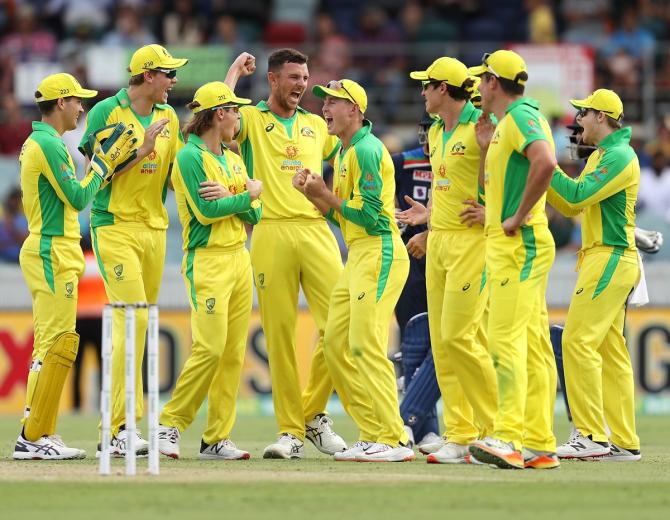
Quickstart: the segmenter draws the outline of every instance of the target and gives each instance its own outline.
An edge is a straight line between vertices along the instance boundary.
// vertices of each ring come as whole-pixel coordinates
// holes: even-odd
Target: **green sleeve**
[[[344,218],[366,229],[374,228],[383,209],[383,204],[381,200],[382,182],[380,169],[383,153],[380,143],[374,142],[370,144],[364,143],[355,146],[355,150],[360,173],[357,185],[355,185],[351,199],[343,202],[341,211]]]
[[[107,120],[113,109],[116,102],[114,98],[108,98],[95,105],[88,113],[86,123],[86,127],[78,148],[81,153],[90,159],[93,155],[93,151],[89,144],[89,138],[91,134],[108,125]]]
[[[100,176],[91,171],[80,183],[71,167],[69,154],[63,142],[55,139],[38,137],[32,137],[38,142],[46,159],[48,168],[43,173],[58,195],[60,199],[67,203],[78,211],[83,210],[93,199],[99,190],[102,180]]]
[[[629,167],[630,163],[636,158],[632,149],[611,148],[604,153],[593,171],[583,174],[577,179],[572,179],[558,169],[554,171],[550,186],[555,193],[574,209],[581,209],[592,205],[610,197],[625,188],[630,182]]]
[[[184,150],[177,155],[178,170],[185,187],[185,194],[191,209],[200,223],[207,225],[218,219],[251,210],[251,201],[249,193],[245,192],[231,196],[211,201],[204,200],[199,194],[200,183],[208,180],[206,176],[200,151]]]
[[[339,228],[340,224],[338,220],[337,221],[337,216],[334,209],[332,207],[326,216],[325,214],[325,218],[330,222],[335,225]]]
[[[254,205],[253,201],[249,210],[244,212],[238,213],[237,216],[239,218],[243,221],[253,225],[257,224],[261,220],[262,214],[262,204]]]
[[[514,146],[517,151],[521,153],[533,142],[538,140],[542,140],[550,142],[550,139],[546,136],[541,122],[541,118],[538,111],[519,108],[510,112],[515,124],[518,129],[520,134],[514,142]]]

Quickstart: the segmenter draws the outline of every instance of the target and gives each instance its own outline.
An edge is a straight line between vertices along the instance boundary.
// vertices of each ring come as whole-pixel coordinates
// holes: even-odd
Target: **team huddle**
[[[572,180],[557,167],[551,130],[536,101],[523,96],[529,73],[521,56],[505,49],[484,55],[481,65],[469,68],[455,58],[443,57],[409,77],[420,81],[427,112],[435,117],[428,131],[428,154],[434,181],[427,207],[409,198],[410,209],[396,212],[394,162],[365,117],[368,101],[364,87],[346,78],[311,89],[323,102],[323,118],[299,107],[309,79],[306,55],[292,49],[275,50],[268,58],[269,98],[254,105],[233,93],[239,78],[255,73],[255,57],[242,52],[223,80],[201,85],[188,106],[193,115],[183,128],[167,99],[179,69],[188,63],[158,45],[146,45],[132,54],[129,86],[91,108],[79,150],[88,158],[85,178],[79,182],[61,135],[74,128],[83,110],[80,99],[96,96],[66,73],[47,76],[34,95],[42,116],[21,151],[21,185],[30,234],[21,251],[20,264],[32,296],[35,337],[22,430],[15,447],[14,459],[84,459],[85,451],[68,446],[56,433],[57,411],[64,380],[77,355],[79,338],[75,330],[78,280],[84,267],[77,213],[91,203],[92,244],[109,302],[156,302],[163,273],[168,216],[164,205],[167,189],[174,189],[183,235],[182,273],[191,309],[192,351],[160,416],[159,449],[166,457],[180,458],[180,438],[207,397],[207,421],[199,453],[201,459],[237,460],[251,457],[231,440],[255,284],[267,347],[278,438],[264,449],[263,458],[303,458],[305,438],[338,461],[397,462],[415,460],[412,440],[401,418],[394,368],[387,355],[389,324],[411,267],[397,224],[427,225],[426,282],[428,317],[436,376],[443,401],[444,434],[429,451],[429,463],[479,463],[505,468],[555,469],[563,458],[629,461],[641,458],[635,427],[633,372],[622,332],[626,303],[641,274],[635,241],[635,205],[640,175],[629,128],[622,127],[623,106],[616,93],[601,88],[583,100],[573,100],[584,143],[595,146],[580,177]],[[583,242],[579,257],[579,275],[562,338],[566,387],[575,428],[568,442],[557,447],[552,425],[558,375],[550,338],[545,294],[555,249],[545,210],[546,201],[566,216],[582,215]],[[128,439],[124,424],[124,336],[114,333],[111,454],[125,456]],[[300,389],[295,335],[299,291],[301,287],[319,331],[306,388]],[[360,433],[350,447],[333,429],[325,407],[334,390]],[[136,418],[143,412],[141,365],[147,325],[147,309],[137,310]],[[340,228],[349,252],[344,267],[328,220]],[[322,178],[324,160],[334,164],[332,191]],[[132,443],[138,455],[147,454],[148,444],[137,431]],[[123,331],[123,311],[114,310],[113,330]],[[249,251],[246,247],[245,222],[254,225]],[[225,145],[237,140],[240,156]]]

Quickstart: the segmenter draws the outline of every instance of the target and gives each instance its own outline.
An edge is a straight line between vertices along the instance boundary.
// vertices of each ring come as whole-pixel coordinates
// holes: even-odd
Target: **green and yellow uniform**
[[[506,236],[501,223],[517,211],[526,185],[530,164],[524,153],[527,147],[536,140],[545,140],[554,148],[550,127],[539,111],[537,102],[528,98],[520,98],[510,104],[495,130],[487,152],[485,163],[486,222],[486,267],[490,309],[488,328],[489,350],[496,368],[498,383],[498,410],[494,423],[494,437],[513,444],[518,451],[522,445],[535,450],[555,452],[555,438],[552,431],[556,380],[556,371],[552,348],[549,340],[545,296],[548,274],[555,255],[555,245],[548,228],[545,207],[546,195],[542,196],[528,214],[528,218],[513,237]]]
[[[28,221],[29,235],[21,248],[20,265],[32,297],[33,305],[34,340],[31,369],[29,373],[26,410],[24,416],[24,437],[33,441],[44,435],[55,434],[58,406],[62,383],[53,402],[49,403],[41,410],[33,409],[31,415],[32,400],[42,365],[51,347],[58,347],[59,338],[71,336],[68,350],[70,366],[77,352],[78,336],[75,332],[78,288],[78,282],[84,270],[84,258],[80,245],[81,240],[78,212],[84,209],[98,192],[103,179],[91,170],[81,183],[76,178],[73,161],[59,133],[46,122],[32,122],[33,131],[24,144],[19,157],[23,206]]]
[[[330,295],[342,269],[342,261],[336,241],[325,220],[315,207],[292,187],[292,178],[298,169],[308,168],[315,174],[321,174],[323,162],[334,155],[339,145],[336,137],[329,136],[323,119],[300,108],[289,119],[278,117],[263,100],[257,106],[241,108],[241,128],[236,138],[249,176],[263,181],[263,217],[254,230],[251,240],[251,257],[270,365],[274,409],[280,433],[289,433],[301,440],[305,437],[305,423],[324,411],[334,386],[327,369],[323,352],[323,339]],[[307,386],[301,394],[295,336],[299,290],[301,286],[321,335],[313,355]]]
[[[631,136],[630,127],[612,132],[600,142],[577,179],[572,179],[558,170],[553,175],[550,190],[572,210],[582,212],[582,245],[577,285],[570,304],[563,337],[563,351],[566,382],[574,424],[584,436],[591,436],[595,442],[608,442],[607,424],[612,442],[626,449],[639,449],[639,440],[635,430],[634,389],[633,371],[623,332],[626,301],[639,277],[638,255],[635,244],[635,209],[640,177],[638,158],[629,143]]]
[[[396,383],[392,364],[388,358],[388,332],[394,309],[409,272],[409,260],[394,218],[395,208],[394,200],[395,182],[393,162],[388,151],[381,141],[371,133],[371,123],[365,120],[361,129],[356,132],[347,148],[340,151],[335,160],[333,189],[336,196],[344,200],[340,213],[330,212],[328,217],[339,225],[349,250],[347,263],[332,292],[324,340],[326,359],[337,391],[360,430],[360,439],[394,446],[408,441],[399,412]]]
[[[108,300],[112,302],[139,302],[156,303],[163,272],[168,216],[164,204],[169,182],[169,174],[177,152],[183,144],[178,118],[173,108],[164,104],[155,104],[150,116],[139,116],[132,108],[127,89],[123,88],[115,95],[100,102],[88,114],[86,130],[80,144],[80,150],[90,158],[91,151],[87,145],[90,134],[108,125],[120,122],[133,127],[139,142],[144,141],[144,131],[155,121],[166,118],[170,121],[156,138],[155,148],[149,155],[121,174],[116,176],[96,196],[92,207],[91,220],[93,247],[104,282]],[[124,393],[124,334],[120,333],[124,325],[123,310],[115,310],[113,324],[112,399],[112,431],[114,435],[123,424],[125,414]],[[136,320],[137,370],[136,415],[141,419],[143,406],[141,369],[148,317],[146,309],[138,309]]]
[[[495,373],[486,345],[485,327],[482,322],[488,296],[484,276],[485,258],[482,253],[486,243],[483,226],[477,224],[470,227],[460,222],[465,200],[477,200],[479,189],[478,181],[480,161],[480,149],[475,136],[474,126],[481,113],[468,101],[464,106],[456,126],[447,132],[443,120],[439,119],[430,127],[428,137],[433,178],[431,224],[427,243],[426,283],[431,343],[437,378],[443,398],[444,410],[445,436],[451,442],[464,445],[492,433],[497,402]]]
[[[208,397],[208,425],[203,437],[204,443],[213,444],[228,437],[235,421],[236,401],[246,345],[252,302],[252,273],[249,255],[245,247],[246,233],[243,221],[255,224],[259,221],[261,212],[260,200],[252,202],[246,188],[247,172],[240,157],[222,145],[222,155],[213,154],[198,136],[191,134],[187,145],[178,153],[172,177],[183,234],[184,257],[182,271],[192,311],[191,325],[193,341],[192,351],[178,379],[172,398],[164,407],[160,419],[161,425],[175,427],[181,431],[188,427],[195,417],[204,399]],[[215,181],[225,187],[233,196],[212,201],[203,200],[198,193],[200,182]]]

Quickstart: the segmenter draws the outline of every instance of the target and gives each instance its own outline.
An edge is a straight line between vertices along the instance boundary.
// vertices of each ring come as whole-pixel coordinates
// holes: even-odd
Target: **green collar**
[[[212,153],[211,151],[204,142],[201,137],[195,134],[188,134],[188,144],[192,144],[202,150],[207,152]],[[229,148],[221,141],[221,145],[222,153]],[[217,154],[212,154],[215,155]]]
[[[62,136],[56,131],[56,129],[47,123],[42,121],[32,121],[32,127],[33,131],[43,131],[62,140]]]
[[[265,100],[261,100],[256,106],[258,108],[263,112],[271,111],[271,109]],[[297,111],[305,114],[309,113],[306,110],[299,106],[298,106]],[[273,111],[274,116],[280,117],[281,116],[277,116]],[[289,118],[282,118],[285,119],[291,119]]]
[[[629,144],[631,137],[632,133],[632,129],[630,127],[626,127],[617,130],[613,132],[600,141],[598,145],[599,148],[607,149],[622,143]]]
[[[365,136],[371,133],[372,125],[371,121],[364,119],[362,127],[353,135],[350,143],[349,147],[353,146]]]
[[[539,102],[531,98],[527,97],[521,97],[510,104],[504,112],[507,113],[521,105],[527,105],[534,109],[539,110]]]
[[[458,120],[458,124],[466,124],[470,122],[476,122],[479,116],[479,114],[476,108],[469,100],[464,105]],[[444,121],[442,118],[438,118],[436,121],[444,127]]]
[[[116,98],[118,105],[124,108],[131,108],[131,101],[128,95],[128,88],[121,88],[114,97]],[[165,109],[170,105],[164,104],[154,104],[154,108]]]

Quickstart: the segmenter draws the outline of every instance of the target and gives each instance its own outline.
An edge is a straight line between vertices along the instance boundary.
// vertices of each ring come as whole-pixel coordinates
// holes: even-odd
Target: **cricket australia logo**
[[[73,282],[67,282],[65,285],[66,298],[72,298],[73,296],[74,285]]]
[[[214,298],[210,298],[206,299],[205,303],[207,310],[207,314],[213,314],[214,312],[214,308],[216,304],[216,299]]]
[[[123,273],[124,269],[123,264],[117,264],[113,269],[117,279],[117,281],[119,281],[123,279]]]
[[[301,135],[307,137],[315,138],[315,134],[313,130],[309,127],[302,127],[300,131]]]
[[[240,175],[242,171],[240,166],[237,164],[233,164],[232,168],[234,173],[238,175]]]
[[[465,153],[466,146],[460,141],[453,145],[451,149],[451,155],[458,156],[463,156]]]
[[[264,281],[265,283],[265,277],[264,273],[260,273],[258,276],[258,288],[263,289],[265,288]]]

